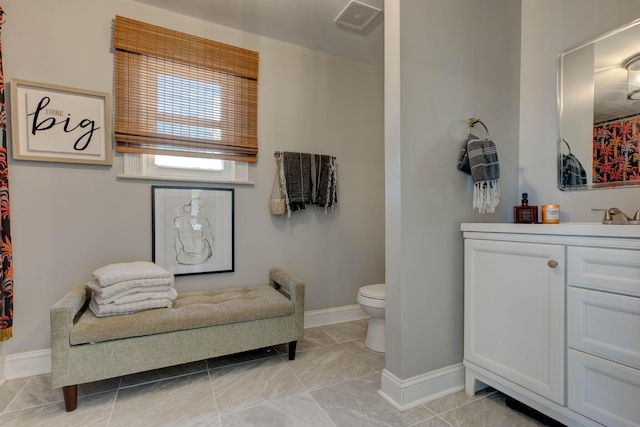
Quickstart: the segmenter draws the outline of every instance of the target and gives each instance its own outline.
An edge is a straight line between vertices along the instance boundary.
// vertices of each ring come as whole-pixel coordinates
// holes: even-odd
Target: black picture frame
[[[212,273],[234,272],[235,267],[234,222],[234,189],[184,186],[152,186],[152,256],[153,262],[176,275],[186,275]]]

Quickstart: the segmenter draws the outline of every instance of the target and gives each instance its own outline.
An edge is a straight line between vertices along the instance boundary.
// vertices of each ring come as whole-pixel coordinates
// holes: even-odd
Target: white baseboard
[[[51,349],[41,350],[2,356],[1,352],[0,355],[0,385],[5,380],[9,380],[43,374],[51,372]],[[309,328],[365,318],[369,318],[359,305],[355,305],[345,306],[319,310],[314,310],[305,312],[305,328]]]
[[[51,349],[46,349],[44,350],[40,350],[4,356],[4,378],[8,380],[43,374],[51,372]]]
[[[382,374],[382,386],[378,393],[399,411],[405,411],[464,389],[465,387],[465,372],[462,363],[454,365],[429,372],[404,380],[400,379],[385,369]]]
[[[370,318],[362,309],[358,303],[354,305],[344,306],[318,310],[305,311],[304,318],[304,325],[305,329],[315,327],[337,323],[368,318]]]

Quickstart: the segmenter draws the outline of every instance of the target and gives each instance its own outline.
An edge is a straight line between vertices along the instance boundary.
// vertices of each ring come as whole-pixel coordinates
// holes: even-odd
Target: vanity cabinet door
[[[633,296],[640,297],[640,251],[624,249],[607,249],[587,247],[571,247],[567,248],[567,281],[568,285],[581,287]]]
[[[609,427],[627,427],[640,426],[640,371],[635,369],[578,351],[569,348],[568,361],[568,390],[569,408]]]
[[[640,370],[640,298],[632,297],[577,288],[569,287],[567,291],[567,317],[568,347],[608,359]]]
[[[564,277],[565,271],[565,247],[561,245],[465,239],[465,342],[464,351],[465,363],[470,362],[479,366],[560,404],[565,405],[564,383],[565,339],[564,327],[565,299]]]

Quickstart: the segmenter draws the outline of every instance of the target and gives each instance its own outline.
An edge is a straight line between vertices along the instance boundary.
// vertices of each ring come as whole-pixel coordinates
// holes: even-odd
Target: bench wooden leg
[[[67,412],[74,411],[77,407],[77,385],[73,385],[69,386],[63,386],[63,393],[65,404],[65,408]]]
[[[294,360],[295,358],[295,356],[297,341],[291,341],[293,342],[289,342],[288,351],[289,360]]]

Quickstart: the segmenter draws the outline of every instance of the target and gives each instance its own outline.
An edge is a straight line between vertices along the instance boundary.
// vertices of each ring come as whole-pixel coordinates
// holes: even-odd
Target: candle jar
[[[541,206],[542,216],[542,224],[559,224],[560,220],[560,208],[559,204],[547,204]]]

